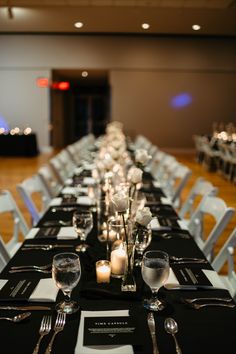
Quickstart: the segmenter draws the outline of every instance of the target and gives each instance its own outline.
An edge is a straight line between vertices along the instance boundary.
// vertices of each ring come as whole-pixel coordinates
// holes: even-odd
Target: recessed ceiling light
[[[145,30],[150,28],[150,25],[148,23],[144,23],[141,25],[144,30],[145,28]]]
[[[192,25],[192,29],[196,31],[200,30],[201,28],[201,26],[197,24],[193,24],[195,25]]]
[[[81,22],[77,22],[73,25],[77,28],[82,28],[83,27],[83,23]]]
[[[81,77],[87,77],[88,76],[88,72],[87,71],[83,71],[81,75],[83,76]]]

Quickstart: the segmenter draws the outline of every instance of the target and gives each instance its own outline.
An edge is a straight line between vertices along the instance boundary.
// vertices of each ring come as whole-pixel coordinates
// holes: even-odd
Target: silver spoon
[[[176,321],[172,318],[171,319],[170,317],[165,319],[164,325],[166,332],[172,335],[174,339],[175,343],[176,351],[177,354],[182,354],[182,352],[180,348],[176,338],[174,334],[178,332],[178,325]]]
[[[55,220],[48,220],[50,221],[45,221],[43,224],[43,226],[58,226],[60,225],[65,226],[69,226],[71,225],[71,221]]]
[[[31,312],[25,312],[20,314],[19,314],[13,317],[0,317],[0,320],[8,320],[16,323],[21,321],[30,316],[31,314]]]

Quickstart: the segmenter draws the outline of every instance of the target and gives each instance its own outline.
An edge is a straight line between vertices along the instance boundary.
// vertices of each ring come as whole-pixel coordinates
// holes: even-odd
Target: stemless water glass
[[[89,246],[89,245],[85,243],[88,233],[92,230],[93,226],[93,217],[92,212],[88,211],[89,212],[83,212],[75,211],[73,214],[72,222],[75,230],[80,238],[80,239],[82,243],[76,247],[76,251],[81,252],[85,252]]]
[[[80,279],[81,273],[81,269],[80,260],[78,255],[74,253],[60,253],[55,255],[53,259],[52,268],[52,276],[58,288],[61,289],[66,298],[65,300],[61,302],[56,305],[56,309],[58,312],[62,312],[67,314],[71,314],[75,312],[80,308],[77,302],[71,300],[71,293],[73,289],[78,283]]]
[[[158,292],[162,285],[163,286],[168,278],[169,274],[169,257],[167,253],[162,251],[152,251],[146,251],[143,257],[141,270],[143,279],[147,285],[151,288],[152,295],[151,299],[145,299],[143,304],[145,308],[154,311],[159,311],[164,309],[165,305],[163,301],[158,298]]]

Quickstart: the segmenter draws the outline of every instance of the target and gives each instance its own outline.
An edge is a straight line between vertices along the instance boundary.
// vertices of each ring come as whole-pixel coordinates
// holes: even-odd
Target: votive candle
[[[96,271],[97,283],[108,283],[110,282],[111,268],[110,262],[107,260],[100,260],[96,262]]]

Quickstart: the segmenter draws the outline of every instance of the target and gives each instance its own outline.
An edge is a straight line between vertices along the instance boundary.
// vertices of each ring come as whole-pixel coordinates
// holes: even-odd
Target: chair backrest
[[[73,175],[73,172],[74,170],[77,166],[73,160],[67,149],[63,149],[57,156],[65,170],[66,170],[67,174],[67,176],[69,176]]]
[[[23,200],[26,207],[30,213],[32,220],[32,225],[36,225],[40,218],[47,208],[51,199],[51,197],[42,181],[38,175],[38,173],[24,180],[21,183],[17,184],[17,189]]]
[[[173,165],[177,161],[174,156],[168,154],[163,152],[158,151],[158,155],[155,156],[155,160],[157,161],[156,167],[152,172],[152,176],[161,183],[163,179],[166,179],[165,175],[168,174],[167,171],[168,168]]]
[[[219,252],[214,259],[212,263],[213,268],[218,272],[220,272],[222,268],[226,263],[228,267],[227,272],[227,276],[224,276],[225,280],[225,284],[226,284],[233,298],[236,299],[236,275],[235,271],[234,252],[236,245],[236,227],[229,236],[228,238],[221,248]]]
[[[199,203],[205,195],[217,195],[218,191],[218,188],[213,185],[213,184],[206,180],[202,177],[199,177],[195,182],[184,202],[178,213],[181,218],[184,218],[188,212],[189,219],[190,218],[196,208],[196,206],[197,198]]]
[[[45,164],[39,168],[38,173],[39,177],[45,185],[46,190],[47,189],[50,196],[52,198],[56,197],[60,192],[63,186],[63,184],[59,181],[57,177],[53,171],[51,166],[49,164]]]
[[[57,155],[55,156],[49,160],[50,165],[51,165],[54,172],[61,184],[64,185],[66,181],[69,177],[68,171],[65,168],[61,161],[58,157]]]
[[[18,248],[20,240],[19,241],[20,236],[20,232],[22,233],[23,237],[25,237],[29,231],[28,225],[27,224],[24,218],[13,197],[10,191],[6,190],[1,190],[0,193],[0,213],[9,213],[12,215],[13,221],[13,229],[12,236],[8,242],[6,244],[6,248],[9,254],[12,256]]]
[[[193,236],[198,245],[202,250],[206,257],[211,261],[213,260],[214,256],[214,251],[215,245],[218,239],[228,224],[235,213],[235,209],[227,206],[224,200],[216,196],[206,195],[199,204],[190,219],[188,227],[190,232]],[[214,225],[207,235],[204,235],[204,217],[207,215],[211,215],[215,222]]]
[[[163,178],[163,189],[167,196],[171,198],[172,202],[175,207],[179,207],[181,203],[181,195],[183,190],[192,174],[192,173],[191,169],[175,160],[173,160],[173,162],[166,167],[166,171],[162,178]],[[165,182],[164,180],[165,177]]]
[[[10,255],[2,238],[0,234],[0,273],[6,265],[10,259]]]

